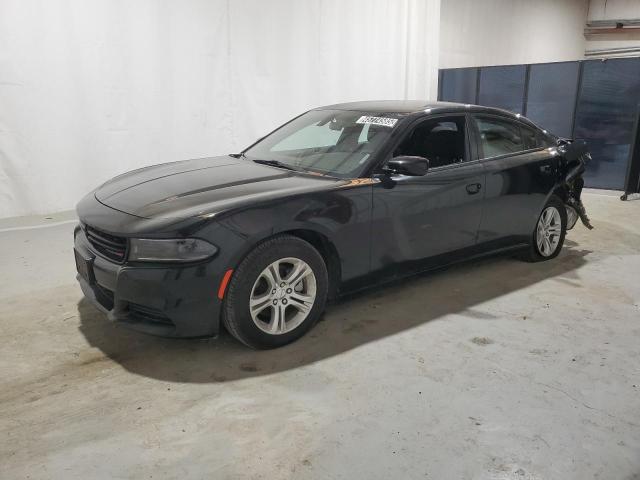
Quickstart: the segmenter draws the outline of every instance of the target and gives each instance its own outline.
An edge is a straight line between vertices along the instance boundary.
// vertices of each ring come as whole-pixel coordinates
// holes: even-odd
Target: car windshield
[[[389,137],[398,120],[398,115],[383,113],[375,113],[360,111],[326,110],[313,110],[302,115],[266,137],[243,153],[249,160],[279,162],[282,166],[343,178],[355,178],[362,172],[368,160],[376,153]]]

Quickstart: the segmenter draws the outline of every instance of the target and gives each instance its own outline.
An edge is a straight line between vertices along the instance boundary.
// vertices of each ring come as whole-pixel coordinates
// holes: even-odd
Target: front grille
[[[96,251],[107,258],[118,263],[122,263],[125,259],[127,247],[127,242],[126,238],[116,236],[105,233],[87,225],[85,228],[86,237]]]
[[[152,308],[132,303],[129,303],[129,312],[132,318],[136,320],[149,323],[153,323],[174,326],[173,322],[164,314],[160,311]]]

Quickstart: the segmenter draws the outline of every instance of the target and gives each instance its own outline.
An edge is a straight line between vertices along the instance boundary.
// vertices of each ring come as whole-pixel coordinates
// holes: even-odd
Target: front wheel
[[[545,261],[556,257],[561,251],[565,238],[567,226],[567,215],[565,206],[561,199],[554,195],[550,197],[540,214],[533,233],[529,252],[524,259],[532,262]]]
[[[280,347],[296,340],[305,334],[319,318],[325,306],[328,288],[328,278],[327,269],[322,257],[314,247],[302,239],[287,235],[282,235],[268,240],[259,245],[245,257],[233,274],[225,299],[223,320],[228,331],[239,340],[250,347],[263,349]]]

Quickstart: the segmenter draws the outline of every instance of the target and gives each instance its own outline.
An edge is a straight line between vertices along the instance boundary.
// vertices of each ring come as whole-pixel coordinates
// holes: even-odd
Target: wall
[[[636,0],[590,0],[588,14],[588,22],[608,20],[640,20],[640,1]],[[588,54],[593,54],[600,56],[599,51],[612,49],[629,48],[640,48],[640,31],[636,30],[637,31],[609,34],[588,35],[585,47]],[[607,53],[601,56],[611,57],[616,56],[638,56],[640,51],[617,54]]]
[[[237,151],[298,113],[318,105],[354,100],[385,98],[436,98],[440,0],[275,0],[267,2],[259,0],[186,0],[181,2],[84,0],[3,0],[0,4],[0,217],[50,212],[73,208],[80,197],[112,176],[145,165]]]
[[[640,18],[640,2],[637,0],[589,0],[588,21],[599,20],[615,20]]]
[[[587,165],[584,180],[587,187],[621,190],[625,188],[630,149],[633,144],[638,103],[640,99],[640,57],[601,60],[593,59],[576,61],[535,64],[445,69],[441,70],[441,99],[447,101],[478,104],[501,108],[524,114],[538,125],[559,136],[586,140],[592,159]]]
[[[587,12],[587,0],[445,0],[441,4],[440,50],[440,68],[550,62],[554,61],[575,60],[583,58],[585,48],[584,29]]]

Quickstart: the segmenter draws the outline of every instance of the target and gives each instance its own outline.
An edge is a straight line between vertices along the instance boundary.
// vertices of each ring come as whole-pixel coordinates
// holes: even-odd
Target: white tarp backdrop
[[[236,152],[301,111],[323,104],[366,99],[436,98],[440,0],[193,0],[173,1],[135,0],[0,0],[0,217],[71,210],[82,195],[114,175],[149,164]]]

